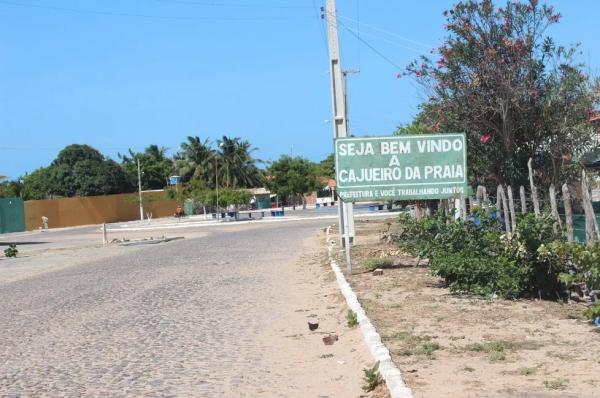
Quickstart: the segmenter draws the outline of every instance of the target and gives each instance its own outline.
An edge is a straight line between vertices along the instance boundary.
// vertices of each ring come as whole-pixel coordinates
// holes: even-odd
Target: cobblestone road
[[[268,327],[270,316],[284,297],[278,267],[297,258],[302,239],[312,235],[323,222],[314,222],[214,231],[209,237],[177,241],[150,247],[115,257],[72,267],[0,286],[0,396],[45,396],[52,397],[101,396],[277,396],[277,385],[283,382],[261,366],[263,349],[255,336]]]

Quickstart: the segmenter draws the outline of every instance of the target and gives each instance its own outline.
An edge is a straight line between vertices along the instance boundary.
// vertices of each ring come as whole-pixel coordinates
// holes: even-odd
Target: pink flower
[[[485,134],[481,136],[480,137],[480,142],[485,144],[491,140],[491,135],[489,134]]]
[[[537,89],[533,88],[529,90],[528,95],[533,98],[535,98],[538,96],[538,92]]]
[[[559,22],[559,21],[562,16],[560,13],[555,13],[557,14],[552,15],[549,17],[549,21],[555,23]]]

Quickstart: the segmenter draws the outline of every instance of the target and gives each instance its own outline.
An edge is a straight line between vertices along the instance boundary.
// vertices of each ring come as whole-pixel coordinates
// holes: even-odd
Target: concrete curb
[[[400,371],[392,361],[389,351],[382,342],[379,335],[364,311],[351,287],[345,278],[332,254],[334,243],[329,240],[331,225],[326,229],[326,241],[328,248],[328,255],[331,267],[335,274],[338,285],[350,309],[356,313],[365,342],[375,361],[379,361],[379,370],[385,381],[388,389],[392,398],[413,398],[412,390],[404,383]]]

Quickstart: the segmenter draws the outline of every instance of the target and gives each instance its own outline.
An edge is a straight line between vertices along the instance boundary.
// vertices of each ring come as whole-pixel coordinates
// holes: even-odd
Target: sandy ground
[[[486,300],[478,297],[455,295],[443,286],[442,280],[430,275],[426,265],[417,266],[416,259],[402,255],[394,245],[382,242],[380,232],[388,228],[385,222],[357,222],[357,245],[353,248],[354,270],[350,281],[363,306],[388,347],[405,380],[417,397],[598,397],[600,382],[600,333],[582,318],[583,305],[533,300]],[[386,269],[383,276],[374,276],[361,266],[367,258],[392,258],[399,265],[393,269]]]
[[[264,344],[274,344],[281,347],[277,354],[264,359],[270,363],[272,368],[281,368],[289,380],[287,392],[282,392],[282,396],[317,397],[389,397],[387,390],[384,386],[366,395],[362,390],[363,368],[373,364],[359,328],[348,328],[346,324],[346,303],[337,286],[334,275],[329,266],[326,254],[320,244],[324,236],[303,241],[305,255],[283,275],[282,285],[289,287],[285,303],[281,303],[280,313],[273,317],[273,334],[260,336]],[[338,335],[339,339],[334,345],[325,346],[321,338],[332,334]],[[308,321],[319,324],[319,328],[311,333],[308,328]],[[306,324],[305,331],[299,333],[296,325]],[[296,389],[298,385],[305,386],[301,391]]]

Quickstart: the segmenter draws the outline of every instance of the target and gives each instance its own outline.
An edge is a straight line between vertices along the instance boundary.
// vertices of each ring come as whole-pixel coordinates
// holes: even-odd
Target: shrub
[[[9,244],[9,247],[6,249],[4,251],[5,256],[9,258],[13,257],[17,257],[18,249],[16,248],[16,244]]]
[[[600,302],[595,302],[594,304],[585,310],[584,315],[587,319],[592,320],[596,319],[596,318],[600,317]]]
[[[513,298],[525,292],[532,292],[554,296],[560,288],[559,275],[566,269],[558,262],[553,262],[539,255],[538,249],[561,239],[560,235],[553,231],[554,219],[546,214],[536,218],[532,213],[519,218],[518,231],[512,237],[505,236],[503,226],[499,221],[479,212],[478,216],[470,221],[464,222],[438,213],[430,218],[419,220],[406,217],[401,218],[402,229],[398,237],[399,247],[408,253],[421,257],[428,257],[432,274],[442,277],[452,291],[473,293],[485,296],[499,295],[505,297]]]

